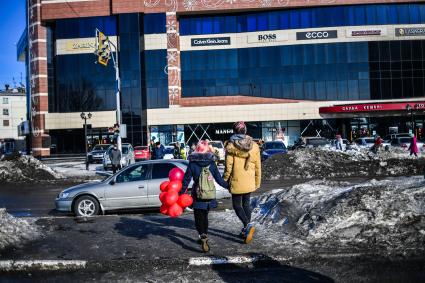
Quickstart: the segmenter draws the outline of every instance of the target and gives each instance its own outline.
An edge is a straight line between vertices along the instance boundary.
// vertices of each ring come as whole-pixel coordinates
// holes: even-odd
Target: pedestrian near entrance
[[[230,191],[232,195],[232,203],[236,214],[243,224],[243,227],[240,235],[247,244],[251,242],[254,234],[255,228],[251,220],[251,214],[250,199],[251,193],[258,189],[261,183],[261,160],[259,147],[247,133],[247,129],[244,122],[236,122],[233,126],[233,134],[225,144],[226,154],[224,180],[229,182]]]
[[[174,145],[173,154],[173,158],[176,159],[186,159],[185,149],[181,147],[180,142],[176,142]]]
[[[410,156],[415,154],[416,158],[419,151],[417,144],[417,139],[415,135],[413,138],[412,136],[411,142],[409,148],[410,152]]]
[[[156,141],[155,147],[153,153],[153,159],[163,159],[165,154],[165,149],[163,145],[158,141],[157,143]]]
[[[119,171],[121,168],[121,160],[122,154],[121,156],[121,152],[118,148],[116,143],[113,147],[109,154],[109,157],[111,161],[112,169],[114,175],[118,169]]]
[[[211,208],[217,208],[217,202],[215,198],[215,188],[213,179],[221,186],[228,189],[228,184],[222,178],[214,161],[214,156],[210,149],[207,141],[201,140],[196,147],[195,152],[188,156],[189,163],[184,176],[181,194],[185,193],[191,180],[193,179],[194,183],[191,193],[193,200],[192,207],[194,211],[195,224],[197,232],[199,233],[199,242],[203,251],[207,253],[210,249],[208,241],[208,213]]]
[[[340,151],[344,150],[342,148],[342,143],[343,143],[341,135],[337,134],[336,137],[336,150],[342,150]]]

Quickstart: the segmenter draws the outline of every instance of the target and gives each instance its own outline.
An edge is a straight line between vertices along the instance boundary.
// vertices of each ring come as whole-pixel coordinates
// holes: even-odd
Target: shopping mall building
[[[320,135],[330,137],[338,133],[350,139],[361,135],[386,134],[393,132],[414,132],[422,136],[425,116],[425,4],[421,1],[389,0],[137,0],[28,0],[28,28],[19,50],[27,55],[30,110],[32,121],[32,147],[34,155],[49,155],[52,143],[60,153],[84,151],[84,130],[80,112],[92,113],[88,138],[93,144],[110,138],[109,128],[116,122],[115,71],[111,61],[107,67],[95,63],[95,29],[104,32],[118,47],[121,84],[121,103],[122,119],[127,128],[125,141],[139,146],[154,138],[166,144],[176,140],[192,143],[199,139],[224,140],[230,136],[232,121],[243,120],[247,122],[249,133],[256,138],[271,140],[283,130],[287,142],[292,143],[299,136]]]

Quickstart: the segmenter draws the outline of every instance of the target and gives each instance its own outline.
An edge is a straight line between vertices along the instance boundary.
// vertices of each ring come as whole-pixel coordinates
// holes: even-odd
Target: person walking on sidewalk
[[[255,229],[251,221],[251,214],[250,199],[251,193],[259,188],[261,183],[261,160],[259,147],[247,133],[247,129],[245,123],[241,121],[233,124],[233,130],[234,134],[230,137],[230,140],[225,143],[226,154],[224,180],[229,182],[230,191],[232,195],[232,203],[236,214],[243,224],[243,228],[240,235],[244,240],[246,244],[251,243]]]
[[[410,152],[410,156],[413,155],[415,155],[417,158],[417,155],[419,152],[417,144],[417,139],[415,135],[413,138],[412,136],[411,142],[409,148]]]
[[[207,141],[201,140],[196,147],[195,152],[188,156],[189,163],[184,176],[182,188],[180,194],[185,193],[192,178],[194,181],[193,187],[191,191],[191,195],[193,199],[192,207],[194,211],[195,224],[197,232],[199,233],[199,241],[203,252],[208,252],[210,249],[208,241],[208,213],[211,208],[216,208],[217,206],[215,185],[214,184],[214,180],[221,186],[228,189],[228,184],[222,178],[214,161],[214,155],[211,151]]]
[[[113,174],[115,174],[118,168],[119,171],[121,168],[121,152],[118,148],[116,143],[113,147],[109,154],[109,157],[111,161],[112,168]]]

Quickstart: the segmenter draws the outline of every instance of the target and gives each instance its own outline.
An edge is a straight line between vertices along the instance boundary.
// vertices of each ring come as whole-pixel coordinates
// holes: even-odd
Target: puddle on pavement
[[[8,213],[15,217],[29,217],[33,216],[32,212],[30,211],[18,211],[12,212],[8,211]]]

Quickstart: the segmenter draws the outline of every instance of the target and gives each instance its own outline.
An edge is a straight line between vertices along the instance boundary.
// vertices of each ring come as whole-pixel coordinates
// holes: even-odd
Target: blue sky
[[[13,76],[17,84],[21,79],[21,72],[24,85],[25,83],[25,66],[24,62],[18,62],[16,54],[16,45],[25,27],[25,0],[0,0],[0,37],[2,40],[0,50],[0,89],[4,89],[4,84],[8,83],[13,87]]]

